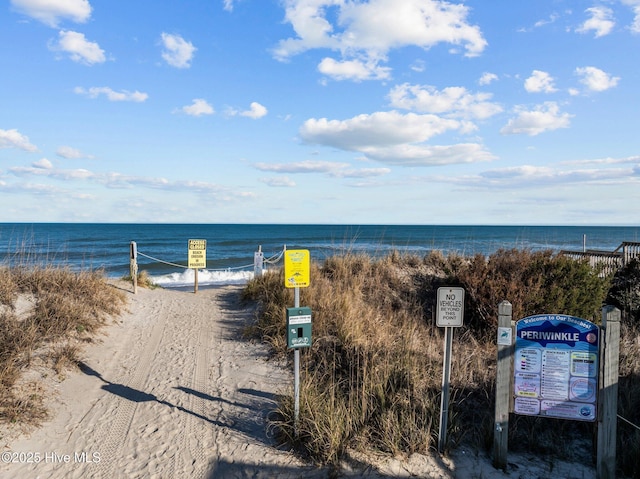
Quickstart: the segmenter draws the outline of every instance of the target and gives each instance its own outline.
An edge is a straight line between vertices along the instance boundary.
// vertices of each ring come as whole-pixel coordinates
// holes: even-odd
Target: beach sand
[[[80,369],[67,371],[62,381],[52,373],[45,380],[50,418],[38,428],[27,433],[3,430],[0,478],[36,479],[110,478],[306,478],[336,477],[336,472],[309,465],[285,447],[278,447],[266,429],[266,417],[275,407],[277,394],[290,394],[293,388],[292,370],[285,364],[269,360],[266,347],[242,337],[242,329],[252,318],[252,311],[239,302],[240,286],[201,287],[196,294],[191,290],[139,288],[134,296],[128,283],[118,282],[113,285],[127,291],[128,309],[82,350]],[[518,455],[510,456],[507,473],[494,469],[485,454],[458,447],[450,457],[442,458],[436,454],[394,458],[353,454],[344,463],[337,477],[389,478],[393,477],[460,478],[594,478],[595,473],[592,467]]]

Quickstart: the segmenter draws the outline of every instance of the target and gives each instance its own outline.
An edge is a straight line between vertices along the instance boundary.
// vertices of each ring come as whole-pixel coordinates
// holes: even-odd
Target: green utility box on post
[[[291,348],[311,347],[312,336],[311,309],[308,307],[298,307],[296,308],[287,308],[287,325],[288,347]]]

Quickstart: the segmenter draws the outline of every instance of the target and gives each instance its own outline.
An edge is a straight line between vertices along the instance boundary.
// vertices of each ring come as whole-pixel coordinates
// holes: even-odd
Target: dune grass
[[[350,254],[329,258],[322,264],[311,264],[311,286],[301,289],[301,305],[311,307],[313,320],[313,346],[301,350],[301,389],[299,425],[295,435],[292,396],[283,397],[271,426],[282,440],[291,444],[302,454],[319,463],[337,464],[348,449],[374,450],[396,455],[430,451],[437,446],[442,374],[443,332],[434,325],[435,293],[439,286],[463,286],[466,292],[465,327],[457,328],[454,337],[448,449],[464,442],[488,450],[492,446],[496,355],[497,306],[504,298],[513,303],[514,319],[534,314],[557,312],[600,322],[600,310],[611,284],[611,278],[602,278],[585,263],[543,252],[502,250],[488,257],[444,256],[436,251],[424,257],[394,253],[379,259]],[[286,346],[285,310],[293,305],[293,292],[284,287],[283,271],[273,271],[251,281],[244,290],[244,298],[259,303],[257,319],[249,332],[267,342],[277,356],[291,358]],[[594,424],[519,416],[510,423],[510,448],[575,459],[574,438],[592,440]],[[636,323],[625,325],[621,350],[621,402],[619,411],[638,423],[640,358],[640,334]],[[637,432],[620,430],[619,440],[625,445],[618,462],[622,471],[636,471],[640,448]],[[585,460],[592,460],[588,449]]]
[[[25,384],[21,379],[24,370],[37,358],[50,366],[59,374],[67,367],[76,363],[83,342],[90,340],[92,334],[99,330],[111,316],[118,315],[124,305],[125,297],[122,292],[108,285],[102,273],[95,271],[73,272],[63,267],[31,266],[0,267],[0,421],[26,424],[37,423],[47,415],[40,386],[36,383]]]

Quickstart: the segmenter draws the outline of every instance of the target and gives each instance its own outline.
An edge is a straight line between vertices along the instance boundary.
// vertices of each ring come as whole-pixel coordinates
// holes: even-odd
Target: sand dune
[[[291,371],[284,365],[268,360],[265,347],[242,338],[242,328],[250,318],[250,312],[239,305],[239,286],[225,286],[192,291],[161,289],[154,290],[140,289],[136,295],[129,293],[128,311],[107,328],[97,343],[89,345],[82,354],[81,370],[69,372],[63,382],[51,381],[50,420],[28,435],[3,439],[3,462],[0,466],[0,478],[77,478],[302,478],[329,477],[332,471],[315,468],[285,449],[276,447],[266,430],[266,415],[275,408],[275,395],[292,390]],[[509,474],[494,470],[486,458],[459,449],[451,459],[416,455],[404,460],[388,458],[374,461],[355,458],[344,466],[340,474],[347,477],[431,477],[435,478],[466,477],[594,477],[590,468],[555,463],[548,465],[523,458],[514,459]]]

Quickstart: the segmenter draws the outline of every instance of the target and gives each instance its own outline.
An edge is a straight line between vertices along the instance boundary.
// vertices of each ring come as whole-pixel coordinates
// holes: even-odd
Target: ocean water
[[[193,284],[193,270],[186,269],[189,239],[207,239],[207,268],[198,271],[198,280],[200,285],[243,283],[253,276],[254,253],[260,248],[266,259],[278,259],[284,249],[309,249],[312,260],[320,261],[335,254],[359,253],[380,257],[396,250],[402,253],[425,255],[432,250],[466,255],[481,254],[489,255],[502,248],[560,251],[590,249],[613,251],[624,241],[640,241],[640,227],[564,226],[485,226],[385,225],[189,224],[158,224],[0,223],[0,262],[7,264],[27,263],[65,265],[73,269],[102,269],[109,277],[122,277],[129,273],[130,242],[134,241],[137,246],[139,270],[146,270],[155,281],[164,286],[183,286]],[[281,262],[265,264],[266,269],[281,266]]]

